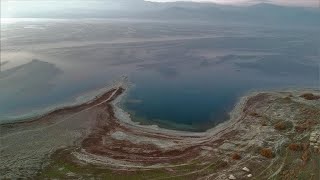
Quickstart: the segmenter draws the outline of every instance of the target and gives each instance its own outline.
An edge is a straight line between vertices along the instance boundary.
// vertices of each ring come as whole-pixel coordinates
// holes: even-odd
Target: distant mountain
[[[316,25],[320,25],[320,11],[316,9],[311,8],[297,7],[279,6],[277,5],[265,3],[260,3],[262,4],[258,4],[245,8],[243,14],[245,14],[250,19],[254,21],[262,21],[262,22],[271,24],[276,23],[293,24]]]
[[[136,18],[151,19],[174,20],[198,20],[213,21],[245,23],[251,23],[267,25],[282,26],[292,25],[307,26],[311,25],[316,26],[320,26],[320,12],[318,9],[298,7],[281,6],[267,3],[256,4],[248,7],[241,7],[208,3],[186,2],[177,2],[163,3],[151,2],[140,0],[98,0],[88,1],[81,0],[74,6],[66,6],[66,8],[60,8],[64,6],[60,2],[58,8],[54,8],[54,6],[49,10],[41,7],[41,3],[38,3],[32,11],[26,10],[27,5],[24,5],[20,14],[15,14],[14,17],[51,18]],[[26,0],[22,3],[28,3]]]
[[[281,6],[272,4],[264,3],[254,5],[247,7],[239,7],[222,5],[212,4],[209,5],[205,4],[192,2],[186,3],[180,2],[182,3],[167,3],[165,8],[161,9],[161,11],[155,11],[150,13],[149,17],[165,19],[197,19],[217,21],[232,21],[237,22],[256,23],[260,23],[266,25],[277,25],[281,26],[286,25],[315,25],[320,26],[320,11],[316,9],[311,8],[295,7]]]

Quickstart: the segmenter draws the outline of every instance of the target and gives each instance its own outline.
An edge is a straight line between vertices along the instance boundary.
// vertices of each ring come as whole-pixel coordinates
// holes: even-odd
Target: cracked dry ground
[[[97,179],[227,179],[231,178],[242,179],[320,179],[320,148],[309,142],[310,134],[320,131],[320,98],[306,98],[303,91],[292,91],[290,92],[271,92],[254,94],[241,100],[231,114],[230,120],[211,129],[204,133],[192,133],[171,131],[130,124],[118,120],[114,112],[115,107],[107,102],[83,113],[84,118],[87,113],[95,114],[90,120],[90,129],[73,144],[59,149],[50,154],[46,160],[46,164],[42,166],[32,177],[42,179],[48,178],[67,179],[86,179],[90,178]],[[309,91],[317,97],[320,93],[319,91]]]

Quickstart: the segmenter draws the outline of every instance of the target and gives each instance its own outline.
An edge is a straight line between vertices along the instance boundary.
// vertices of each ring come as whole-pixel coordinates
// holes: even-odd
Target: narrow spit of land
[[[80,105],[59,109],[25,122],[6,124],[0,126],[1,153],[0,178],[26,178],[87,179],[93,177],[99,179],[245,179],[253,178],[258,179],[290,179],[295,178],[320,179],[320,155],[320,90],[274,92],[264,92],[254,93],[242,98],[231,113],[229,120],[205,132],[199,133],[177,131],[164,129],[153,126],[143,126],[131,121],[126,113],[118,107],[119,100],[125,91],[125,87],[117,86],[91,101]]]

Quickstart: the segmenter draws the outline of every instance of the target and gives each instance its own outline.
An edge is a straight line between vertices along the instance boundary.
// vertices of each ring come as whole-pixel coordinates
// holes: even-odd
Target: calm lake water
[[[230,64],[217,66],[178,70],[175,73],[171,72],[167,76],[160,72],[155,72],[151,70],[145,70],[132,76],[132,80],[135,84],[130,90],[127,98],[123,106],[132,113],[135,121],[139,121],[146,124],[151,124],[156,123],[163,127],[185,130],[200,131],[208,129],[214,125],[227,119],[229,113],[241,96],[246,95],[249,91],[256,90],[270,90],[274,89],[291,88],[318,87],[317,72],[307,77],[308,71],[295,76],[292,74],[268,74],[265,72],[259,72],[243,67],[235,67]],[[274,71],[271,68],[264,71]]]
[[[233,25],[213,24],[205,22],[173,22],[94,20],[41,20],[26,20],[19,22],[13,22],[2,26],[1,33],[2,48],[1,53],[2,70],[0,74],[0,122],[5,122],[16,116],[40,113],[46,109],[63,104],[79,101],[79,97],[94,95],[96,90],[111,84],[123,75],[127,75],[133,84],[122,104],[124,108],[130,112],[134,120],[147,124],[156,124],[167,128],[199,131],[207,129],[218,123],[227,119],[227,115],[241,96],[252,90],[267,89],[319,87],[319,56],[320,38],[317,34],[320,29],[281,29],[243,25]]]

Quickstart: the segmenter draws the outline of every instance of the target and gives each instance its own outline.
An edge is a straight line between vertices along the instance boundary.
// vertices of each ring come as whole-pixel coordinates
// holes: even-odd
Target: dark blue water
[[[312,87],[316,87],[318,83],[316,71],[312,72],[314,66],[310,66],[310,71],[306,72],[308,79],[304,79],[304,77],[299,75],[298,71],[294,71],[294,75],[286,73],[282,74],[275,74],[274,68],[265,66],[264,71],[260,71],[225,64],[214,67],[207,67],[199,69],[176,69],[176,76],[167,76],[162,73],[149,70],[142,71],[133,75],[130,79],[136,84],[130,90],[125,102],[124,106],[132,115],[134,121],[138,121],[145,124],[156,124],[162,127],[173,129],[197,131],[202,131],[208,129],[221,122],[228,119],[228,114],[232,109],[239,99],[242,96],[253,90],[267,90],[287,88]],[[265,71],[271,72],[271,74],[263,72]]]

